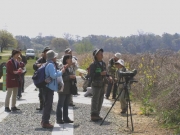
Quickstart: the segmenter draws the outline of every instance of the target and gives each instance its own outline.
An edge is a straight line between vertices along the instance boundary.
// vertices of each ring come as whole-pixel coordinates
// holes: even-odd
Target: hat
[[[93,52],[93,56],[96,56],[99,51],[100,51],[104,52],[103,51],[102,47],[101,49],[97,49]]]
[[[121,53],[115,53],[115,55],[114,56],[119,59],[120,59],[121,55]]]
[[[124,66],[124,60],[120,59],[116,62],[115,63],[115,64],[119,64],[123,66]]]
[[[66,48],[68,49],[65,49],[65,53],[70,53],[72,50],[70,48]]]
[[[48,48],[50,47],[45,47],[42,53],[44,53],[52,49]]]
[[[52,50],[48,50],[50,51],[47,51],[46,56],[46,60],[50,60],[58,56],[58,53],[56,53]]]

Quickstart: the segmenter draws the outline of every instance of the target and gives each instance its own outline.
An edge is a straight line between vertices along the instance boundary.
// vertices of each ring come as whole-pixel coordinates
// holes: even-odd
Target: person
[[[43,51],[42,50],[42,55],[35,63],[34,65],[33,63],[33,69],[36,71],[42,64],[46,63],[46,55],[47,51],[52,50],[48,47],[45,47]],[[39,95],[38,95],[40,103],[40,107],[38,108],[35,109],[37,110],[42,110],[44,105],[43,94],[43,88],[39,88]]]
[[[113,77],[113,82],[108,81],[108,86],[106,91],[106,95],[105,95],[107,100],[108,99],[109,99],[110,94],[113,87],[113,92],[112,99],[115,99],[116,98],[117,88],[117,83],[114,78],[115,78],[116,67],[115,66],[115,62],[119,60],[121,56],[121,54],[119,53],[115,53],[114,57],[111,58],[108,63],[108,74],[111,75],[112,79]]]
[[[57,77],[62,76],[62,75],[65,70],[64,66],[61,70],[57,70],[56,67],[56,59],[58,55],[58,54],[53,51],[54,50],[49,50],[48,52],[47,50],[46,57],[47,63],[48,63],[45,69],[45,72],[46,78],[51,77],[52,79],[52,81],[46,85],[43,89],[44,106],[42,117],[41,126],[44,128],[54,128],[52,127],[54,126],[49,123],[50,115],[52,108],[53,99],[54,91],[58,91],[58,88]]]
[[[77,69],[78,69],[78,65],[77,58],[74,56],[72,56],[72,65],[71,65],[73,70],[74,76]],[[65,51],[65,55],[68,54],[72,55],[72,50],[70,48],[66,48],[68,49],[65,49],[64,53]],[[71,93],[70,99],[69,106],[75,106],[73,103],[73,98]],[[64,56],[63,55],[59,62],[60,63],[62,63],[63,59]]]
[[[103,49],[97,49],[93,52],[94,58],[94,62],[91,64],[90,69],[90,75],[92,82],[91,87],[92,85],[93,97],[92,95],[91,106],[91,120],[94,121],[102,120],[101,116],[100,118],[100,113],[104,97],[105,85],[105,79],[107,78],[111,81],[112,81],[112,77],[107,74],[106,65],[104,61],[103,60]]]
[[[22,59],[20,55],[19,55],[17,59],[19,66],[22,70],[22,74],[19,75],[19,85],[18,90],[17,99],[20,99],[22,96],[23,89],[23,85],[24,79],[23,81],[24,73],[25,71],[26,73],[25,65],[22,61]]]
[[[122,89],[124,89],[123,84],[120,83],[125,81],[124,78],[120,78],[118,74],[119,71],[121,71],[125,72],[126,70],[125,66],[124,65],[124,60],[120,59],[116,62],[115,61],[115,65],[117,68],[115,80],[117,80],[119,83],[118,90],[119,94],[121,91],[121,94],[119,98],[119,99],[121,106],[121,111],[122,109],[121,114],[123,114],[127,112],[127,102],[125,98],[125,90]]]
[[[24,64],[24,70],[27,63],[27,61],[26,56],[22,55],[22,51],[23,50],[19,49],[20,53],[20,58],[21,56],[22,61]],[[27,71],[23,72],[21,76],[22,76],[22,92],[24,92],[24,87],[25,79],[25,75]]]
[[[6,83],[7,91],[5,101],[5,112],[8,112],[20,110],[16,106],[16,98],[18,90],[19,84],[19,76],[22,72],[22,70],[23,69],[19,68],[19,63],[18,65],[17,59],[20,54],[21,53],[17,50],[12,50],[12,52],[11,56],[6,65]],[[9,105],[11,94],[12,96],[11,106],[11,110],[10,111]]]
[[[73,81],[77,78],[76,77],[73,72],[72,65],[71,67],[72,63],[72,55],[68,54],[66,54],[65,56],[64,54],[63,61],[63,65],[67,65],[67,69],[65,71],[62,76],[64,84],[64,88],[63,91],[59,92],[58,95],[59,99],[58,97],[58,103],[56,111],[56,120],[58,124],[69,123],[73,123],[73,122],[68,116],[68,107],[71,94],[71,90],[70,92],[71,86],[70,88],[72,81]],[[62,111],[63,108],[63,113]]]

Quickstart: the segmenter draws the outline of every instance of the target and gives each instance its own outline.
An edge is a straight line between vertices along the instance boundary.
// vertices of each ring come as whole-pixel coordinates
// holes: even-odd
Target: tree
[[[17,41],[16,40],[11,33],[10,33],[5,30],[1,30],[0,33],[0,42],[1,52],[2,52],[4,48],[12,47],[16,48],[17,46]]]
[[[68,41],[62,38],[55,38],[53,39],[52,39],[51,43],[50,48],[57,51],[62,52],[68,47],[69,47],[69,45]]]
[[[82,41],[74,45],[75,47],[75,51],[80,54],[83,53],[87,52],[92,51],[94,47],[93,46],[90,42],[86,40],[82,40]]]

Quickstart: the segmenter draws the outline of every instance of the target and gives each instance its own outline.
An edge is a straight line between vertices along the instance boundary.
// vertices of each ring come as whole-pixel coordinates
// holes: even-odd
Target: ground
[[[169,135],[173,134],[173,131],[171,130],[166,129],[161,127],[160,126],[153,115],[148,116],[142,115],[140,113],[140,104],[138,103],[131,102],[132,114],[134,128],[134,132],[130,134],[137,135],[148,135],[146,134],[153,135]],[[127,117],[125,114],[124,116],[120,114],[121,109],[120,108],[120,103],[121,102],[117,101],[112,109],[112,111],[117,115],[114,115],[118,118],[116,119],[120,119],[120,117],[124,117],[124,119],[127,119]],[[119,129],[120,131],[125,130],[126,130],[128,133],[129,129],[122,129],[120,126]],[[131,128],[130,117],[129,115],[129,128]],[[114,100],[111,101],[114,102]],[[128,123],[123,123],[126,124]]]

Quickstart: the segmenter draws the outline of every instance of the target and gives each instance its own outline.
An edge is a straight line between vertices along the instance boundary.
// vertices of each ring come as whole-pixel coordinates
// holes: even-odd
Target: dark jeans
[[[117,83],[116,83],[111,82],[113,83],[109,82],[108,82],[108,85],[106,93],[106,97],[109,97],[111,92],[111,90],[113,86],[113,84],[114,84],[113,92],[113,96],[111,97],[116,98],[117,88]]]
[[[40,109],[42,106],[42,109],[44,105],[44,101],[43,92],[45,88],[39,88],[39,95],[38,95],[40,103]]]
[[[68,107],[70,99],[70,94],[58,94],[59,100],[58,98],[58,103],[56,111],[56,119],[57,121],[62,120],[67,121],[65,120],[69,120],[68,113]],[[62,114],[62,110],[63,108],[63,112]]]
[[[18,97],[22,97],[22,82],[19,81],[18,94],[17,95]]]
[[[45,123],[49,123],[50,115],[52,107],[53,99],[54,91],[46,87],[42,90],[45,90],[43,92],[44,102],[44,106],[42,118],[42,122]]]

